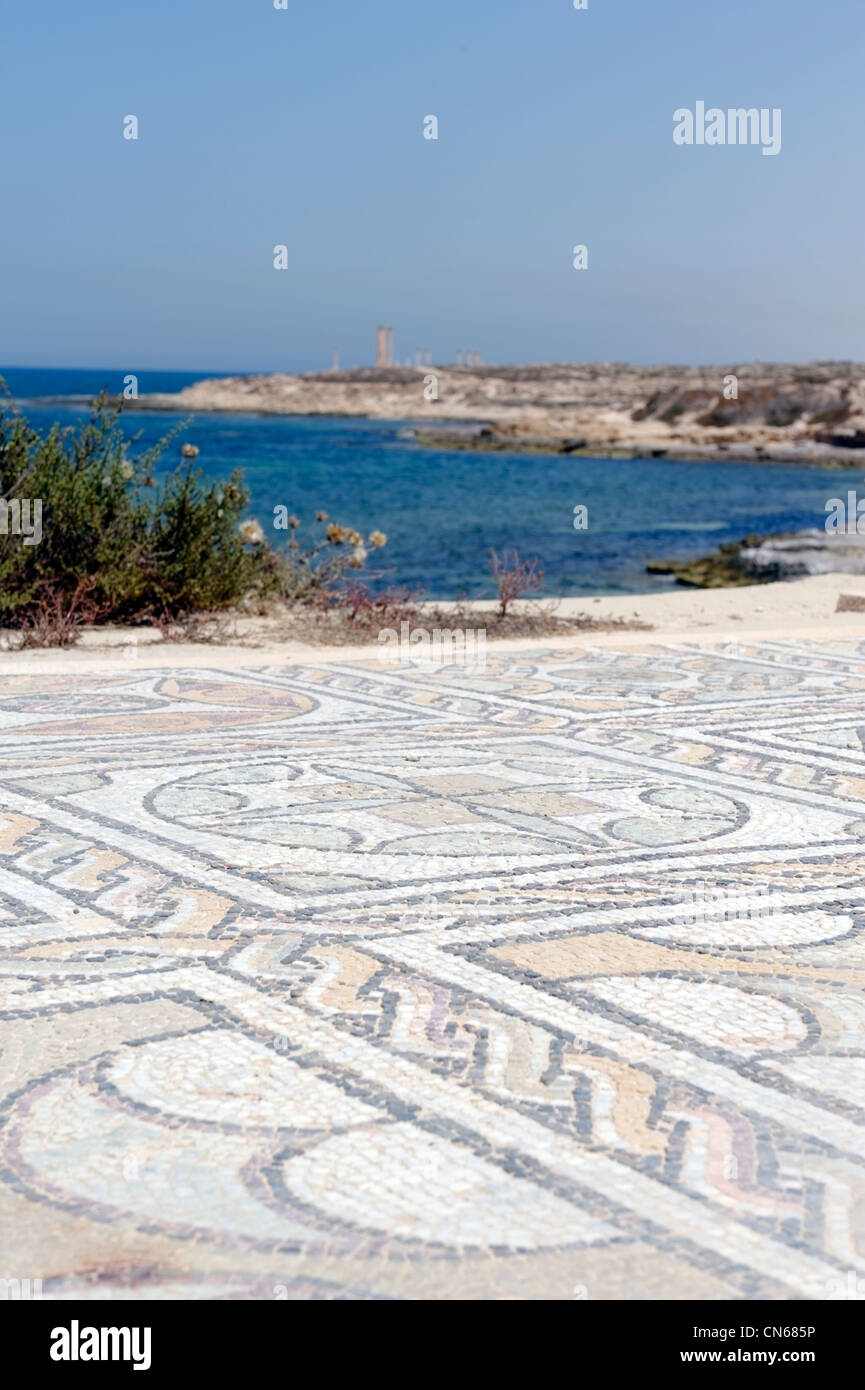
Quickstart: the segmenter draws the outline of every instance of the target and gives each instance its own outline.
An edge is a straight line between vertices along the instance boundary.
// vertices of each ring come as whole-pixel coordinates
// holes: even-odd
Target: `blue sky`
[[[854,0],[593,0],[579,13],[568,0],[291,0],[278,12],[270,0],[43,1],[7,8],[0,64],[3,214],[0,224],[0,362],[23,365],[221,370],[303,370],[327,365],[336,345],[346,366],[371,362],[377,322],[394,324],[398,358],[430,346],[436,361],[451,361],[457,348],[476,348],[488,362],[612,360],[707,363],[863,357],[865,183],[863,176],[865,6]],[[774,159],[751,147],[678,147],[672,141],[673,111],[701,100],[711,105],[782,108],[782,152]],[[574,271],[570,248],[588,245],[589,270]],[[121,138],[127,113],[141,120],[138,141]],[[274,271],[272,247],[289,247],[289,270]],[[438,116],[439,141],[422,139],[423,117]]]

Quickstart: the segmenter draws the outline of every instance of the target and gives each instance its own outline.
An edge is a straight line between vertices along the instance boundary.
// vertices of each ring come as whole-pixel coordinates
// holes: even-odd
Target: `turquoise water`
[[[266,528],[272,528],[274,506],[281,504],[310,524],[317,508],[366,534],[376,527],[388,535],[387,547],[372,557],[382,574],[376,583],[410,584],[435,597],[490,595],[488,550],[516,547],[523,557],[540,557],[547,594],[588,594],[663,591],[672,581],[644,573],[649,560],[692,558],[752,532],[786,531],[824,525],[826,500],[862,485],[860,468],[839,472],[777,465],[576,458],[572,456],[507,454],[420,448],[405,437],[406,423],[346,419],[265,417],[220,414],[198,416],[181,437],[200,446],[199,464],[216,478],[243,467],[252,496],[250,511]],[[14,395],[28,401],[19,408],[39,427],[81,420],[86,407],[48,403],[46,395],[91,395],[103,384],[119,391],[118,373],[47,372],[0,369]],[[153,442],[180,421],[176,414],[126,411],[122,425],[130,436],[141,430],[140,448]],[[141,391],[173,390],[203,375],[199,373],[139,373]],[[588,508],[588,530],[575,531],[572,510],[580,503]],[[172,444],[171,462],[176,458],[180,440]],[[269,530],[278,542],[286,533]]]

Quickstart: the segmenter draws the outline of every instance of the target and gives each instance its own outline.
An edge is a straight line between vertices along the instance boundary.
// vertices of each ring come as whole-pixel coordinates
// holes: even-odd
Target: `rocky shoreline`
[[[258,375],[203,380],[174,394],[145,395],[136,400],[134,409],[298,415],[355,416],[405,422],[417,442],[427,447],[622,457],[664,457],[693,460],[795,463],[841,468],[865,462],[865,365],[829,362],[795,365],[762,363],[712,367],[642,367],[625,364],[546,364],[517,367],[360,368],[345,372]]]
[[[411,427],[411,438],[424,447],[451,451],[456,450],[525,454],[553,453],[577,457],[638,459],[666,458],[678,461],[708,462],[797,464],[841,471],[856,467],[859,458],[865,468],[865,446],[858,450],[808,439],[730,444],[724,441],[710,443],[689,437],[662,445],[635,441],[614,443],[585,437],[559,439],[541,436],[513,436],[507,430],[488,425],[480,425],[474,430],[430,429],[423,426]]]

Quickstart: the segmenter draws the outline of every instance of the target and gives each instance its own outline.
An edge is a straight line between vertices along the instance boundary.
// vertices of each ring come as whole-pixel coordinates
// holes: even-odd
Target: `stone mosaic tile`
[[[752,645],[595,648],[488,657],[485,671],[417,671],[369,665],[5,677],[0,694],[0,1277],[37,1280],[51,1298],[334,1299],[828,1298],[865,1273],[865,644],[777,641]]]

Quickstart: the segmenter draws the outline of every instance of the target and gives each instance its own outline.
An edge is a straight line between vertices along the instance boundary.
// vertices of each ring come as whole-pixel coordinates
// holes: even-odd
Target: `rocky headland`
[[[407,422],[419,442],[438,447],[598,455],[818,463],[841,468],[865,459],[865,365],[839,361],[794,365],[756,363],[713,367],[641,366],[613,363],[485,367],[367,368],[296,375],[274,374],[207,379],[174,394],[141,396],[135,407],[190,412],[216,411],[290,415],[361,416]]]

